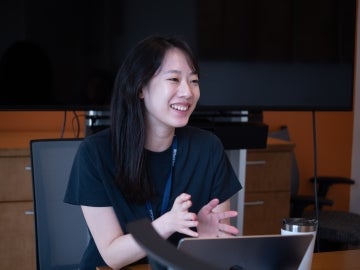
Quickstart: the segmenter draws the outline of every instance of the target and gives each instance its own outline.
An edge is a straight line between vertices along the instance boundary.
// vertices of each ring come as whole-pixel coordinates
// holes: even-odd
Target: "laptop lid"
[[[259,235],[255,236],[241,236],[226,238],[184,238],[179,242],[178,249],[217,268],[221,269],[242,270],[283,270],[298,269],[304,255],[312,239],[312,235]]]

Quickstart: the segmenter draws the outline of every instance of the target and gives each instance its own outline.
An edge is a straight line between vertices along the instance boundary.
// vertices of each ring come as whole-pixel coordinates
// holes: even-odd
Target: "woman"
[[[182,236],[199,237],[221,237],[238,234],[238,230],[229,224],[229,219],[237,215],[237,211],[230,211],[230,197],[240,190],[241,186],[224,152],[223,146],[217,137],[210,132],[187,126],[191,114],[195,108],[200,96],[198,65],[188,45],[179,38],[152,36],[142,41],[132,50],[124,61],[116,77],[111,105],[111,127],[85,138],[75,158],[64,202],[80,205],[91,234],[91,238],[81,263],[81,269],[93,269],[97,266],[105,264],[116,270],[129,264],[142,262],[146,254],[126,230],[126,223],[145,217],[152,219],[152,225],[161,236],[176,244]]]

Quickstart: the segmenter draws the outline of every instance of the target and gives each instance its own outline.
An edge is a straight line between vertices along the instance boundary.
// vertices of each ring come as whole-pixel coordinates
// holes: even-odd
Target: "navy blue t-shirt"
[[[172,174],[172,185],[168,209],[170,210],[176,197],[182,193],[191,194],[192,206],[189,211],[196,213],[213,198],[217,198],[222,202],[228,199],[242,188],[240,183],[225,153],[221,142],[212,132],[193,127],[187,126],[175,130],[178,143],[176,159]],[[126,223],[142,218],[150,218],[148,209],[145,204],[140,205],[128,202],[114,183],[115,173],[115,157],[111,147],[110,130],[106,129],[85,138],[81,144],[75,157],[64,201],[71,204],[102,207],[107,206],[113,207],[123,231],[127,232]],[[172,152],[170,148],[162,152],[156,152],[146,151],[146,164],[149,176],[154,186],[157,196],[152,202],[155,218],[160,215],[161,202],[165,185],[169,175],[171,166]],[[90,242],[82,260],[82,269],[92,269],[104,263],[91,236]]]

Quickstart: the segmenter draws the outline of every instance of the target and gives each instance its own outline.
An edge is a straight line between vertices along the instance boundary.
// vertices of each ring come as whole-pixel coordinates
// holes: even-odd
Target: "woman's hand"
[[[230,203],[231,202],[227,201],[219,205],[219,199],[213,199],[200,210],[197,216],[198,222],[197,230],[199,234],[199,237],[226,237],[238,234],[239,230],[235,227],[230,225],[229,219],[237,216],[237,211],[230,211]]]
[[[166,238],[172,234],[172,233],[177,232],[193,237],[198,237],[198,233],[190,228],[194,228],[198,226],[198,222],[196,219],[196,214],[188,211],[192,204],[191,200],[191,195],[184,193],[180,194],[175,200],[171,210],[163,215],[159,218],[153,222],[154,228],[161,234]],[[162,225],[167,228],[164,230],[157,228],[157,224],[161,221]],[[160,233],[166,231],[168,233]]]

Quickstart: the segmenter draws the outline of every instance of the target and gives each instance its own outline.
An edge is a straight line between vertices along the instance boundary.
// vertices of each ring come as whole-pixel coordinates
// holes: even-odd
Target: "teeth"
[[[176,105],[174,104],[170,106],[172,107],[172,108],[180,111],[184,111],[188,110],[189,106]]]

